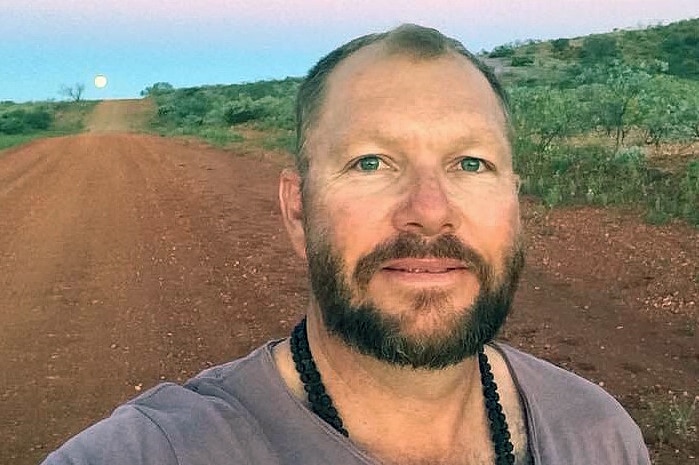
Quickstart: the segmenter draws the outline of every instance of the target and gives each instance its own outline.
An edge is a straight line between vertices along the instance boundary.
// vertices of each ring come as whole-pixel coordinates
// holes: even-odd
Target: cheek
[[[493,182],[485,181],[472,183],[454,190],[451,194],[457,201],[466,215],[478,219],[478,222],[483,228],[501,230],[504,225],[511,223],[513,218],[518,218],[518,196],[513,184],[504,179]]]
[[[328,198],[323,208],[326,213],[325,219],[334,249],[341,254],[347,267],[351,270],[359,258],[369,253],[383,240],[389,236],[390,231],[386,231],[388,213],[378,202],[371,202],[367,200],[345,200]]]
[[[477,226],[484,231],[487,236],[494,239],[511,237],[518,228],[519,222],[519,209],[517,200],[513,198],[504,196],[492,197],[490,202],[486,204],[482,204],[473,209],[477,211]]]
[[[519,203],[516,193],[499,189],[494,189],[487,191],[480,191],[472,196],[465,197],[461,203],[464,221],[464,233],[466,241],[481,249],[482,253],[494,263],[501,263],[505,255],[509,253],[520,230]]]

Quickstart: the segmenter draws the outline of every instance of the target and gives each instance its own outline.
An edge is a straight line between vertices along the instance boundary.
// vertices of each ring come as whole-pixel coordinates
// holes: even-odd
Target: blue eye
[[[463,171],[472,172],[476,172],[480,171],[483,167],[484,163],[483,161],[477,158],[468,157],[460,160],[460,167]]]
[[[356,168],[361,171],[375,171],[379,169],[382,162],[379,157],[371,155],[373,156],[367,156],[360,159],[355,165]]]

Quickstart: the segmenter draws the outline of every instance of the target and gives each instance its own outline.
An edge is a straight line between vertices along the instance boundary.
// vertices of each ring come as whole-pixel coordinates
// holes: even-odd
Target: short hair
[[[457,40],[446,36],[437,30],[413,24],[405,24],[387,32],[365,35],[350,41],[334,50],[317,62],[302,82],[298,90],[295,109],[296,119],[296,149],[294,155],[297,169],[304,178],[310,163],[304,149],[311,126],[317,121],[325,95],[327,80],[334,69],[344,60],[354,53],[372,44],[380,42],[384,44],[388,55],[405,54],[417,59],[426,60],[440,57],[454,52],[464,57],[475,66],[485,76],[500,102],[506,119],[509,123],[510,115],[508,99],[504,89],[492,70],[467,49]]]

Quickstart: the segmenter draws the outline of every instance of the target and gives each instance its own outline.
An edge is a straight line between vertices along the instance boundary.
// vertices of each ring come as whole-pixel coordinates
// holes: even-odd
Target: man
[[[48,458],[46,463],[203,464],[649,464],[648,455],[638,428],[617,402],[594,384],[492,340],[507,315],[523,263],[518,203],[518,180],[512,169],[509,120],[504,94],[492,75],[458,43],[432,30],[408,24],[387,33],[362,37],[329,54],[312,69],[299,91],[297,170],[282,173],[279,192],[283,218],[296,253],[308,261],[312,293],[307,315],[288,340],[270,342],[243,359],[205,371],[182,387],[164,383],[116,410],[113,415],[77,436]]]

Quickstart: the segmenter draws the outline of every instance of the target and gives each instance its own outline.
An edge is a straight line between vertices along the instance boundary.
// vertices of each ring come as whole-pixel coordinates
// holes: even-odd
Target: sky
[[[496,46],[519,40],[569,38],[621,29],[636,28],[699,17],[699,2],[694,0],[282,0],[161,0],[156,2],[139,0],[0,0],[0,101],[62,100],[61,87],[85,84],[86,99],[135,98],[144,89],[156,82],[168,82],[177,87],[246,82],[304,75],[319,58],[348,40],[367,33],[383,31],[407,22],[433,27],[461,41],[472,51],[490,50]],[[99,74],[107,76],[107,86],[95,88],[94,77]]]

